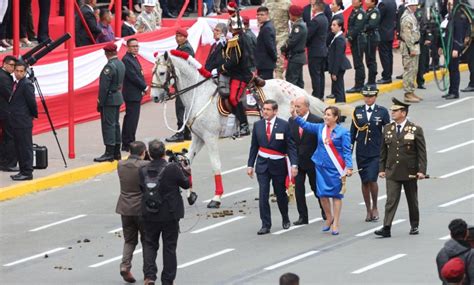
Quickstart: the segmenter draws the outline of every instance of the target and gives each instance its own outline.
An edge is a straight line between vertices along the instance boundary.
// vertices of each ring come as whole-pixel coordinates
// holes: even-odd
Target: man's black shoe
[[[468,86],[464,89],[459,90],[462,92],[474,92],[474,86]]]
[[[443,98],[449,97],[448,96],[452,94],[446,94],[441,96]]]
[[[128,145],[123,144],[121,148],[121,151],[129,152],[130,150]]]
[[[19,167],[11,167],[5,166],[1,168],[2,171],[9,172],[17,172],[19,171]]]
[[[184,135],[184,140],[186,140],[191,141],[192,139],[192,137],[190,133]]]
[[[450,94],[444,98],[448,100],[455,99],[459,99],[459,95],[451,94]]]
[[[184,135],[181,133],[178,133],[174,134],[174,135],[170,137],[165,139],[166,142],[183,142],[184,140]]]
[[[361,93],[362,91],[362,87],[354,87],[352,88],[347,90],[346,93]]]
[[[419,230],[418,227],[411,227],[409,234],[412,235],[417,235],[419,234]]]
[[[417,87],[417,89],[426,89],[426,88],[423,84],[419,84]]]
[[[391,233],[389,228],[384,226],[384,227],[380,229],[375,231],[374,234],[380,236],[384,238],[389,237],[391,237]]]
[[[397,78],[395,79],[401,79],[399,80],[403,79],[403,75],[399,75],[395,77]]]
[[[288,220],[289,221],[283,221],[282,224],[283,229],[285,229],[285,230],[290,228],[291,224],[292,223]]]
[[[308,224],[308,219],[304,219],[300,217],[297,221],[293,222],[293,225],[299,225]]]
[[[10,176],[12,180],[17,181],[21,181],[32,180],[33,178],[33,176],[31,175],[25,175],[18,173],[20,174],[12,175]]]
[[[325,97],[328,99],[335,99],[335,95],[334,94],[330,94]]]
[[[262,227],[257,233],[257,235],[264,235],[270,233],[270,229],[268,228]]]
[[[377,80],[376,83],[379,84],[388,84],[392,83],[392,80],[390,79],[379,79],[381,80]]]

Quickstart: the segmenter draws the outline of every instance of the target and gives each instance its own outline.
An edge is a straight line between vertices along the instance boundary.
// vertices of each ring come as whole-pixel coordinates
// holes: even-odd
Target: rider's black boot
[[[235,115],[238,120],[240,124],[240,127],[238,131],[234,133],[233,137],[238,137],[250,135],[250,132],[246,114],[242,102],[239,102],[235,110]]]

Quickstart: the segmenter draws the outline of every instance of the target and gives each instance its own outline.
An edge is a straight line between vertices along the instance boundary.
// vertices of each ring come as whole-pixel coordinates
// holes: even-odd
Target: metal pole
[[[65,7],[66,11],[65,12],[66,31],[71,34],[71,39],[66,43],[68,51],[68,111],[69,115],[68,126],[68,155],[70,159],[75,159],[75,138],[74,105],[74,59],[75,37],[75,17],[74,19],[75,0],[66,0]]]
[[[13,7],[13,53],[17,58],[20,54],[20,13],[19,5],[20,7],[20,2],[21,1],[17,0],[16,1],[12,1]]]
[[[122,0],[116,0],[115,3],[115,37],[121,37],[121,30],[122,6]]]

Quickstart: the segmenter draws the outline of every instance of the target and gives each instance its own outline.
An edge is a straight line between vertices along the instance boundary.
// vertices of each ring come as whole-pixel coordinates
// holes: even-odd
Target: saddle
[[[254,85],[250,84],[246,89],[241,99],[244,106],[245,110],[247,116],[260,116],[260,111],[263,106],[263,102],[267,99],[261,87]],[[232,112],[230,104],[227,102],[227,99],[225,99],[219,95],[218,98],[217,107],[220,114],[225,117],[229,116]]]

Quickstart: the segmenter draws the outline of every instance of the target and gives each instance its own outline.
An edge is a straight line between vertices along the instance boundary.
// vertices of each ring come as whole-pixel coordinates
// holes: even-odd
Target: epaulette
[[[227,58],[230,58],[230,54],[232,49],[236,49],[237,58],[240,58],[241,54],[241,50],[238,42],[239,38],[239,36],[237,35],[232,38],[233,39],[228,40],[225,54]]]

